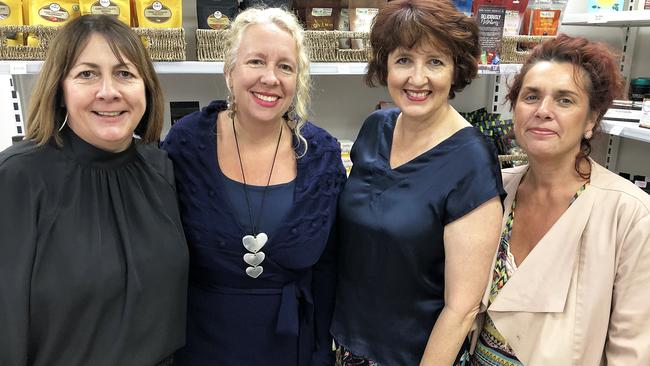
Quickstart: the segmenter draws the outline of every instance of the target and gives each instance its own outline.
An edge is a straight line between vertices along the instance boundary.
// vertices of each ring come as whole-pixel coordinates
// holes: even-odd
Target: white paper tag
[[[599,13],[592,13],[594,14],[589,14],[588,18],[587,23],[605,23],[607,22],[605,14]]]
[[[609,132],[609,134],[614,135],[620,136],[621,132],[623,131],[624,127],[619,125],[614,125]]]
[[[20,62],[10,62],[9,66],[10,70],[10,74],[12,75],[27,74],[27,67],[26,63]]]
[[[342,65],[338,65],[338,73],[342,75],[347,75],[351,73],[351,70],[349,65],[343,64]]]

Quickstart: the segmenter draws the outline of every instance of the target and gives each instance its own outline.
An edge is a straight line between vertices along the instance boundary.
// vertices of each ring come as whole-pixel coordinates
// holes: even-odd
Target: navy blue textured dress
[[[329,331],[335,286],[335,246],[326,245],[335,216],[337,198],[345,178],[338,142],[323,130],[309,123],[301,130],[309,145],[306,155],[297,159],[293,206],[262,250],[267,254],[263,263],[264,271],[258,278],[247,277],[242,257],[246,252],[241,240],[248,230],[241,227],[227,197],[222,174],[218,166],[215,129],[217,114],[226,108],[225,102],[217,100],[201,111],[187,116],[173,126],[163,145],[174,162],[182,216],[190,252],[190,279],[188,305],[187,345],[178,355],[177,360],[182,365],[253,366],[331,365],[333,361]]]
[[[395,122],[400,112],[396,109],[377,111],[367,118],[351,151],[353,168],[339,200],[337,228],[340,239],[337,297],[332,329],[335,340],[356,355],[365,357],[385,366],[419,364],[431,331],[444,305],[444,227],[491,199],[504,194],[496,151],[477,130],[471,127],[463,128],[425,153],[394,169],[390,168],[389,160]]]

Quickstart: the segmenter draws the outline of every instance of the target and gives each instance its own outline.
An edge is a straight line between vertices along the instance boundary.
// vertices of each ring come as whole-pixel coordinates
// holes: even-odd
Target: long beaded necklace
[[[265,258],[265,253],[259,250],[268,242],[268,237],[266,233],[258,231],[258,225],[263,211],[266,193],[271,179],[278,152],[283,130],[282,123],[280,126],[280,130],[268,178],[262,194],[260,209],[256,219],[254,217],[251,202],[249,196],[246,179],[243,166],[234,118],[234,114],[231,114],[231,121],[238,155],[239,163],[243,180],[243,187],[250,219],[252,234],[245,235],[242,239],[242,243],[244,247],[249,253],[244,254],[243,261],[249,265],[245,270],[247,275],[253,278],[257,278],[263,271],[261,264]]]

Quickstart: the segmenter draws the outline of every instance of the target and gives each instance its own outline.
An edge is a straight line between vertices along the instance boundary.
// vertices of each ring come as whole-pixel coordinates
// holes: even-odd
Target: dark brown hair
[[[454,98],[456,92],[463,90],[478,74],[478,59],[480,55],[480,49],[478,41],[478,27],[473,19],[458,11],[453,3],[447,0],[395,0],[387,3],[379,12],[374,21],[370,35],[370,40],[372,51],[367,73],[364,79],[367,85],[373,86],[377,84],[387,86],[387,65],[388,55],[398,48],[412,49],[427,42],[442,46],[450,53],[454,63],[454,76],[452,86],[449,92],[449,99]]]
[[[515,78],[506,97],[511,103],[511,110],[515,107],[527,72],[539,62],[546,61],[560,63],[568,63],[574,66],[574,76],[577,85],[583,88],[588,95],[590,111],[597,114],[593,131],[595,133],[600,131],[600,122],[615,98],[621,97],[625,85],[619,69],[617,55],[613,52],[603,43],[590,41],[582,37],[572,37],[565,34],[560,34],[555,38],[544,42],[536,46],[526,60],[520,72]],[[575,169],[583,178],[588,179],[591,173],[582,173],[579,168],[581,160],[587,158],[591,152],[591,145],[589,140],[582,137],[580,151],[576,157]]]
[[[146,110],[135,131],[145,142],[158,141],[162,130],[164,107],[164,97],[153,65],[139,37],[126,25],[112,16],[102,15],[85,15],[71,21],[61,28],[49,46],[49,50],[30,99],[26,137],[42,145],[54,137],[59,144],[58,130],[66,115],[66,110],[63,100],[62,84],[92,35],[97,34],[104,38],[119,61],[123,62],[122,55],[133,63],[144,82],[146,98]]]

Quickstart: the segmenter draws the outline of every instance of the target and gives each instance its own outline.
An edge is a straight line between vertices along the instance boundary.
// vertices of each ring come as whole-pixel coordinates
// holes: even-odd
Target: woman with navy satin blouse
[[[283,10],[253,8],[240,13],[227,33],[227,49],[224,72],[229,93],[229,101],[215,101],[201,111],[187,116],[173,126],[163,145],[174,162],[182,216],[190,252],[190,272],[187,339],[186,347],[177,354],[177,362],[182,365],[250,366],[255,365],[280,366],[332,365],[334,361],[329,332],[335,287],[334,247],[327,244],[335,214],[337,197],[345,179],[338,142],[325,131],[306,121],[309,97],[309,63],[303,43],[303,33],[295,16]]]
[[[500,197],[503,193],[500,171],[495,149],[448,102],[476,76],[479,52],[477,27],[474,21],[458,11],[450,1],[399,0],[390,2],[380,10],[371,32],[372,55],[366,77],[367,84],[386,86],[397,108],[377,111],[367,118],[351,151],[353,169],[340,197],[337,229],[340,238],[339,255],[339,280],[332,331],[338,346],[338,365],[448,365],[467,362],[467,335],[478,311],[498,242],[502,210]]]

